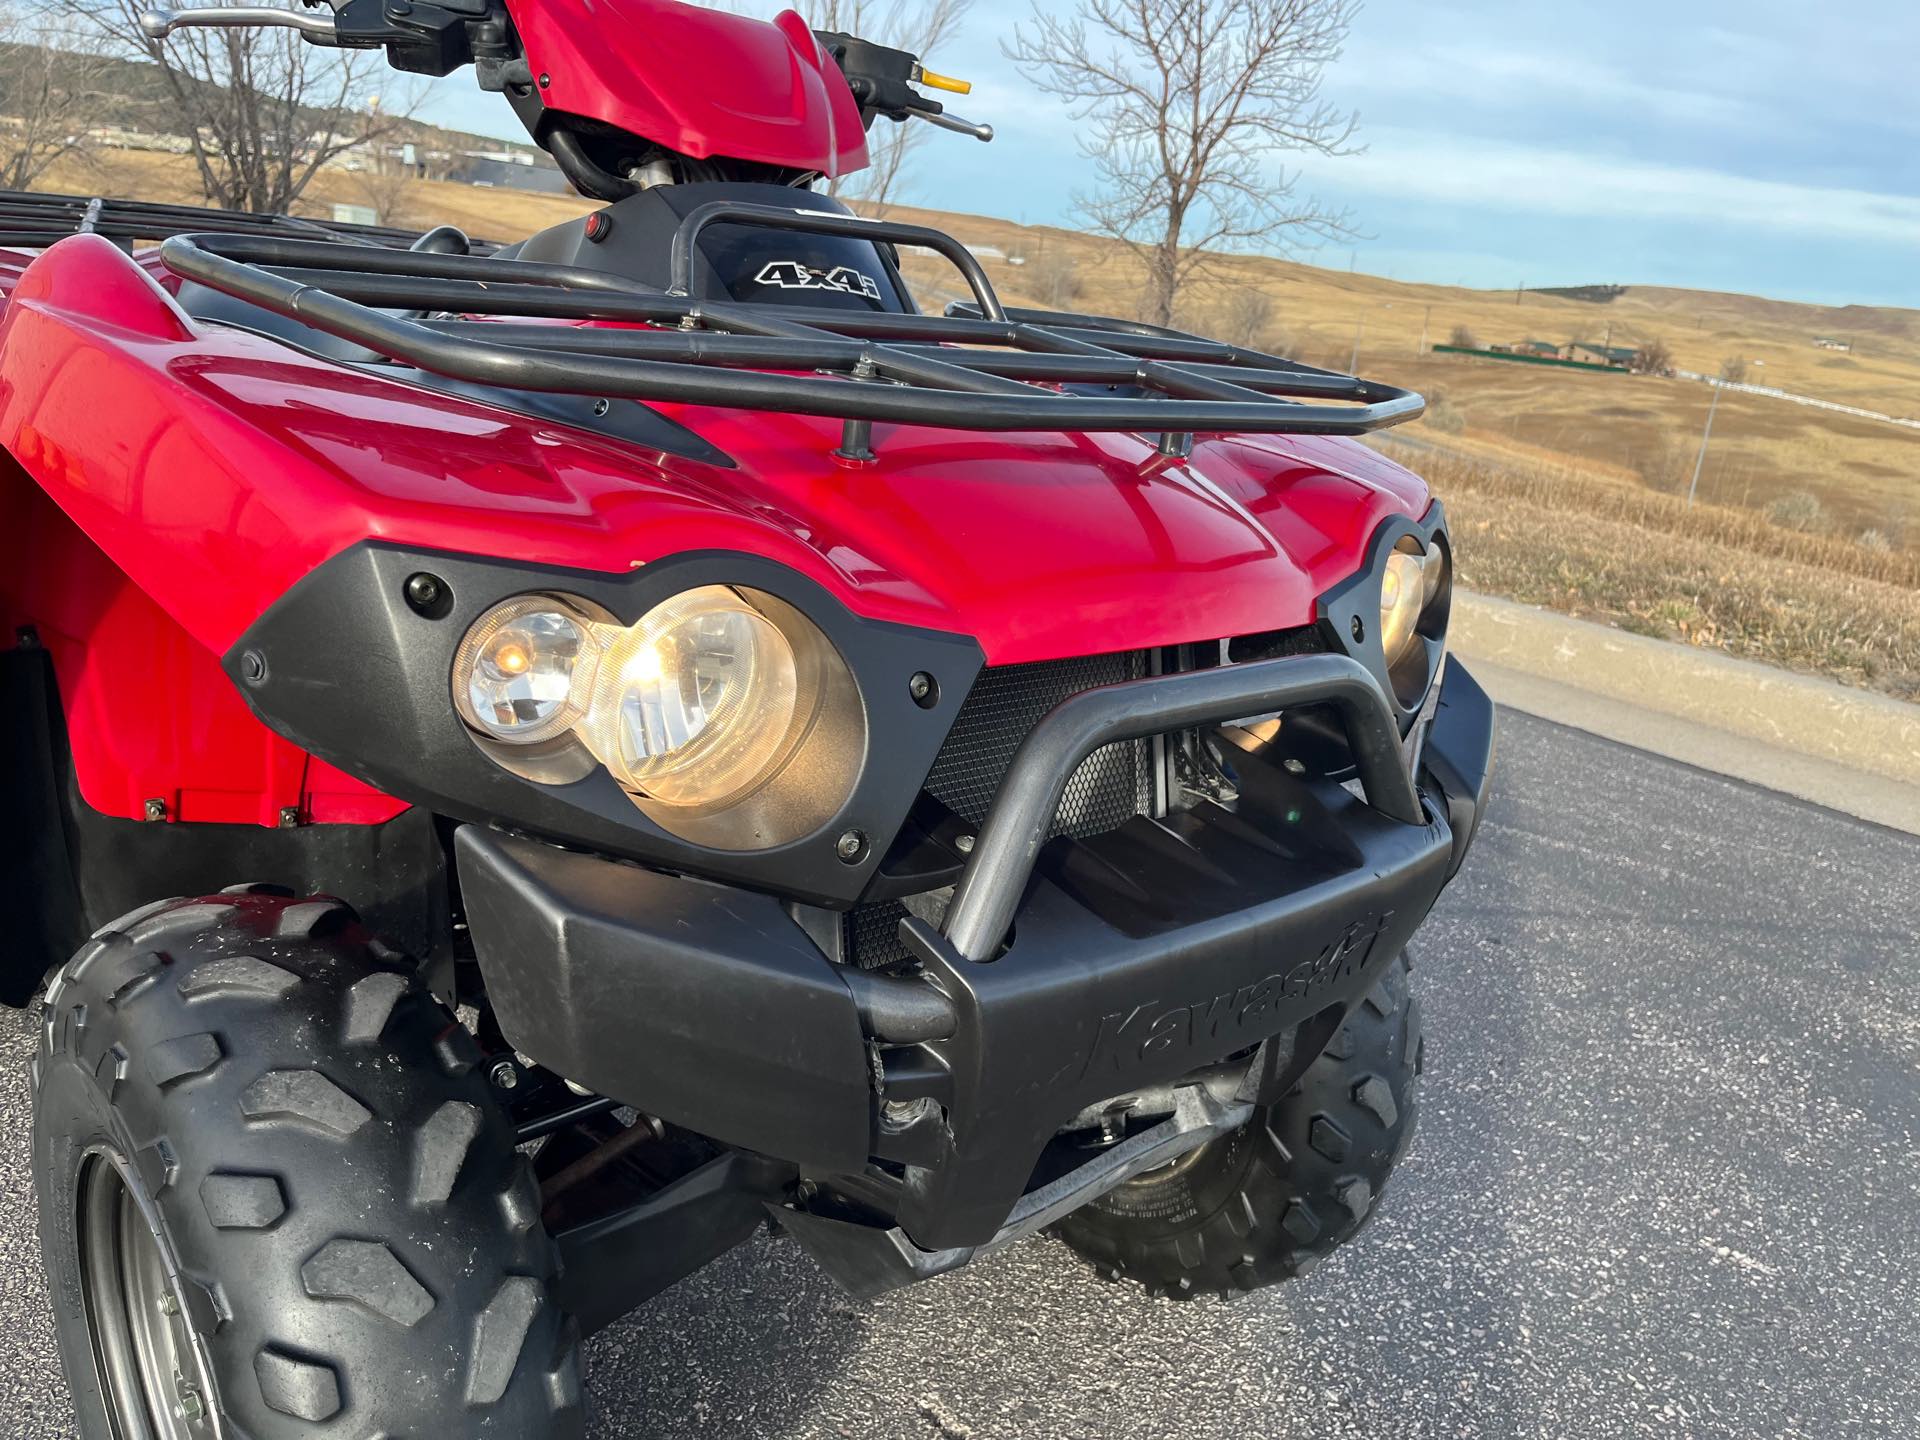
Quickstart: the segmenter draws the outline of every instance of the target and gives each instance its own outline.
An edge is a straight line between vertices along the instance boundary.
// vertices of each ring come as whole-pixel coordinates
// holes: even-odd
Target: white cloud
[[[1541,213],[1600,219],[1611,225],[1663,221],[1829,236],[1837,240],[1911,244],[1920,234],[1920,196],[1757,179],[1708,169],[1457,136],[1377,128],[1368,135],[1368,152],[1313,171],[1309,183],[1399,199],[1423,199],[1485,214]]]
[[[1361,95],[1384,91],[1472,100],[1508,108],[1533,111],[1576,108],[1616,113],[1637,121],[1664,120],[1678,123],[1723,125],[1746,122],[1753,117],[1752,106],[1740,99],[1703,90],[1696,73],[1686,86],[1663,85],[1627,70],[1559,50],[1543,52],[1459,44],[1445,44],[1412,52],[1392,52],[1351,72]]]

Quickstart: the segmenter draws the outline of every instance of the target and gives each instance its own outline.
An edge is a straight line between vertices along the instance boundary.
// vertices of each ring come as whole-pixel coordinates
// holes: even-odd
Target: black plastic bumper
[[[1415,794],[1390,717],[1357,664],[1315,655],[1111,687],[1066,702],[1042,723],[1014,763],[942,928],[910,919],[902,931],[921,968],[912,978],[872,975],[828,962],[777,899],[591,857],[469,826],[456,839],[469,925],[502,1029],[515,1047],[580,1083],[733,1145],[792,1161],[815,1175],[861,1175],[876,1157],[904,1171],[893,1248],[915,1252],[906,1270],[947,1268],[938,1257],[992,1244],[1007,1230],[1049,1142],[1085,1106],[1183,1077],[1357,1000],[1405,943],[1456,868],[1486,797],[1492,705],[1456,663],[1424,745],[1424,797]],[[1232,813],[1209,804],[1083,841],[1042,842],[1053,782],[1102,742],[1306,702],[1341,710],[1368,797],[1252,758],[1236,762],[1240,801]]]

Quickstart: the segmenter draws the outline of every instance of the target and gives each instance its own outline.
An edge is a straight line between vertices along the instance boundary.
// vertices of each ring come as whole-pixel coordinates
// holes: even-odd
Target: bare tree
[[[315,47],[286,28],[185,29],[157,42],[141,35],[137,22],[144,0],[54,0],[72,21],[160,66],[168,109],[195,163],[206,199],[223,207],[272,213],[289,211],[321,167],[372,138],[370,127],[384,133],[402,121],[410,107],[389,105],[371,117],[367,112],[381,55]]]
[[[52,22],[44,9],[32,9],[16,0],[0,2],[0,189],[28,190],[52,164],[83,149],[87,125],[97,115],[106,69],[97,45]]]
[[[1651,338],[1637,348],[1628,364],[1628,368],[1635,373],[1657,376],[1670,376],[1674,368],[1672,353],[1663,339]]]
[[[1471,329],[1463,324],[1457,324],[1452,328],[1448,343],[1455,348],[1464,349],[1478,349],[1478,344],[1476,337]]]
[[[1720,378],[1726,382],[1736,384],[1745,383],[1748,377],[1748,363],[1743,356],[1731,356],[1723,359],[1720,369]]]
[[[1076,120],[1090,128],[1082,147],[1097,166],[1100,188],[1080,203],[1090,225],[1131,245],[1149,273],[1143,318],[1169,324],[1180,289],[1213,253],[1253,243],[1286,249],[1294,237],[1350,233],[1346,216],[1293,196],[1298,177],[1272,163],[1277,152],[1305,152],[1329,156],[1351,153],[1355,119],[1320,97],[1321,72],[1339,53],[1359,0],[1079,0],[1070,18],[1049,14],[1035,2],[1030,25],[1018,26],[1006,52],[1039,88],[1070,103]]]

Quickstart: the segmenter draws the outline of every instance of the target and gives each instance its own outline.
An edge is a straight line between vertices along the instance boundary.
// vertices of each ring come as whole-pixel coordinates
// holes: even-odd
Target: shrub
[[[1472,331],[1466,325],[1456,325],[1451,330],[1448,343],[1453,347],[1468,349],[1478,349],[1478,343]]]
[[[1720,379],[1728,383],[1735,384],[1745,383],[1748,377],[1748,362],[1741,356],[1732,356],[1723,360],[1720,369]]]
[[[1444,434],[1454,435],[1462,433],[1466,428],[1467,423],[1465,415],[1459,408],[1442,395],[1436,394],[1430,400],[1423,417],[1425,424]]]
[[[1050,250],[1031,260],[1024,268],[1022,279],[1045,309],[1069,309],[1080,294],[1081,285],[1072,256],[1062,251]]]
[[[1823,506],[1817,497],[1805,491],[1793,491],[1779,496],[1767,506],[1766,513],[1770,522],[1782,528],[1800,532],[1812,532],[1824,528],[1826,518]]]

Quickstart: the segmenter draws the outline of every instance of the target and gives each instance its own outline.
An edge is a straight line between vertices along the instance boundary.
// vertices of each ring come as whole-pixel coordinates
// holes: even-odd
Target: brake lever
[[[953,132],[971,136],[983,142],[991,142],[995,133],[991,124],[978,124],[964,119],[944,110],[932,111],[915,108],[909,110],[909,114],[936,126]]]
[[[163,39],[176,30],[190,28],[289,28],[298,30],[308,39],[321,42],[337,39],[336,18],[331,14],[316,14],[263,6],[205,6],[178,10],[156,9],[144,11],[138,17],[139,28],[149,39]]]

